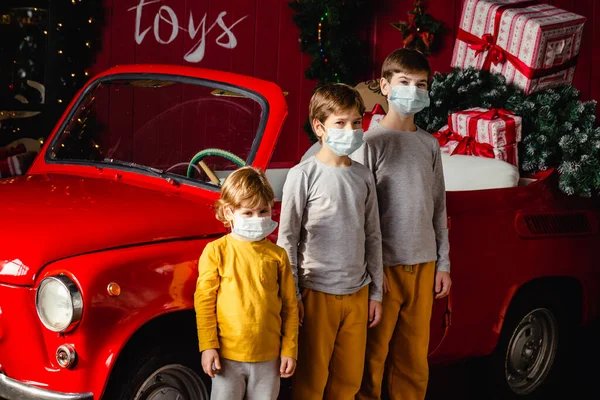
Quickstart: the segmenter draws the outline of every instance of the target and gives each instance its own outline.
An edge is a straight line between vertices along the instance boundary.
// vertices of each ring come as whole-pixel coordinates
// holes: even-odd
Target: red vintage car
[[[5,222],[0,237],[0,399],[208,399],[209,380],[201,371],[193,304],[198,258],[205,244],[226,233],[211,209],[223,177],[243,164],[265,168],[279,198],[289,165],[269,162],[287,112],[282,90],[273,83],[230,73],[178,66],[137,65],[114,67],[90,81],[73,100],[26,176],[0,180],[0,204]],[[557,190],[556,171],[546,171],[517,187],[448,193],[453,289],[450,299],[437,302],[432,321],[431,362],[444,362],[490,354],[490,373],[507,393],[526,397],[547,387],[568,347],[570,328],[582,325],[599,315],[600,271],[593,257],[599,242],[598,200],[567,197]]]

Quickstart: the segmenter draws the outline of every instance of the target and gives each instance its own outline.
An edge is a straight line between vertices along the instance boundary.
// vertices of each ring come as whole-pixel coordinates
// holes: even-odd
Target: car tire
[[[568,379],[568,374],[560,370],[568,366],[569,349],[572,345],[574,327],[576,323],[568,313],[568,309],[548,290],[521,294],[510,307],[496,348],[489,358],[488,396],[492,399],[553,399],[561,382]]]
[[[200,353],[185,347],[186,346],[161,346],[129,352],[115,368],[111,375],[107,388],[102,399],[117,400],[209,400],[210,386],[209,378],[202,372]]]

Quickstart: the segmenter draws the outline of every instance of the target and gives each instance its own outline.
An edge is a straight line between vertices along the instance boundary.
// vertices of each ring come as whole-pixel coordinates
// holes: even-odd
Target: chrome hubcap
[[[505,364],[505,373],[507,382],[512,391],[520,395],[529,394],[542,384],[551,368],[555,358],[558,341],[557,321],[548,309],[540,308],[532,311],[523,318],[514,331],[509,343]]]
[[[207,389],[198,375],[192,370],[185,366],[177,364],[173,364],[162,367],[149,376],[138,391],[134,399],[137,400],[209,400]]]

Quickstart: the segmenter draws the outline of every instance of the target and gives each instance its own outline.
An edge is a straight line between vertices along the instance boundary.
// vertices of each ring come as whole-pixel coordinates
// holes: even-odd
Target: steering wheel
[[[222,157],[232,162],[239,167],[242,167],[246,165],[245,161],[236,155],[228,151],[215,148],[209,148],[200,151],[193,156],[189,164],[187,172],[187,177],[191,178],[193,174],[195,165],[198,164],[210,179],[213,184],[220,185],[220,180],[208,166],[202,161],[205,157],[212,156],[217,156]]]

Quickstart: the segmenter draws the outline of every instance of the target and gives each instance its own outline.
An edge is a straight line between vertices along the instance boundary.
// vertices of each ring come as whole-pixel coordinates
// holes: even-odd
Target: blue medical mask
[[[278,223],[272,220],[270,216],[266,217],[253,217],[247,218],[233,215],[233,223],[232,232],[250,241],[258,241],[262,240],[272,233],[277,227]]]
[[[426,89],[419,88],[413,85],[396,85],[392,87],[392,91],[388,98],[389,103],[395,111],[405,117],[416,114],[430,105],[430,100],[428,92]]]
[[[339,156],[346,156],[355,152],[363,143],[363,139],[364,133],[363,129],[338,129],[325,127],[325,125],[321,123],[322,127],[327,130],[327,135],[325,142],[332,151]]]

